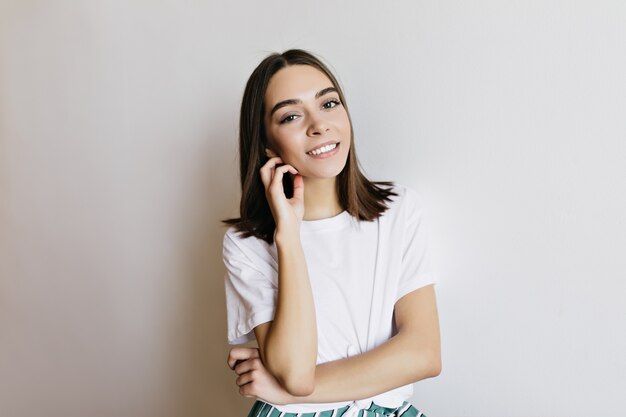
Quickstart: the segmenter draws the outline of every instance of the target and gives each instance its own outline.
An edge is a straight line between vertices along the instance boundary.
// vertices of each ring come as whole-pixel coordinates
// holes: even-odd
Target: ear
[[[279,156],[275,153],[275,152],[268,148],[265,148],[265,154],[270,158]]]

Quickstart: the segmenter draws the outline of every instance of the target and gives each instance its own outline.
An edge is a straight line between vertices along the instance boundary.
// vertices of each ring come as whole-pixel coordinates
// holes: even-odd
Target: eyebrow
[[[286,106],[290,105],[299,104],[302,102],[300,99],[289,99],[278,102],[273,108],[270,113],[270,117],[279,109]],[[331,92],[337,92],[337,89],[334,87],[328,87],[321,90],[316,93],[315,98],[317,99],[322,96]]]

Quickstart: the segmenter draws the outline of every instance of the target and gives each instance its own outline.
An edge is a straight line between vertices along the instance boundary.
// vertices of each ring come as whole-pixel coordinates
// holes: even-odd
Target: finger
[[[228,365],[232,370],[236,366],[238,362],[245,361],[252,358],[259,358],[259,353],[257,348],[235,347],[230,350],[228,359],[227,360]]]
[[[239,350],[236,348],[234,348],[230,350],[229,355],[227,359],[227,363],[230,369],[234,369],[237,363],[240,359],[241,354]]]
[[[260,169],[261,178],[266,188],[271,181],[273,171],[276,165],[282,163],[282,159],[279,157],[273,157],[268,160]]]
[[[261,365],[261,361],[260,358],[252,358],[247,360],[240,363],[235,364],[234,370],[236,374],[241,375],[252,370],[259,369]]]
[[[240,386],[239,391],[240,395],[241,395],[248,398],[252,398],[256,397],[256,388],[253,381],[252,383],[245,384],[242,386]]]
[[[286,164],[275,168],[274,173],[270,187],[282,188],[282,179],[286,172],[290,172],[295,175],[299,172],[291,165]]]
[[[294,176],[293,181],[293,191],[294,189],[293,196],[294,198],[302,200],[304,199],[304,186],[303,177],[299,174],[298,174]]]
[[[251,358],[255,358],[259,356],[257,348],[236,347],[231,349],[227,361],[228,366],[233,370],[238,360],[243,361],[247,360]]]
[[[282,159],[279,157],[273,157],[268,160],[260,169],[260,173],[262,181],[266,189],[268,187],[272,177],[272,173],[274,169],[277,164],[282,163]]]
[[[236,381],[235,381],[237,385],[241,387],[241,386],[253,381],[254,377],[253,372],[248,372],[237,377]]]

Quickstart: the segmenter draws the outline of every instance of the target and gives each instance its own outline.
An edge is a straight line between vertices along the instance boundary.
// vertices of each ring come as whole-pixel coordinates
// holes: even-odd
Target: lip
[[[307,151],[306,152],[308,156],[309,152],[313,151],[313,150],[321,148],[321,147],[333,144],[338,144],[341,142],[337,141],[329,141],[319,144],[312,148]]]

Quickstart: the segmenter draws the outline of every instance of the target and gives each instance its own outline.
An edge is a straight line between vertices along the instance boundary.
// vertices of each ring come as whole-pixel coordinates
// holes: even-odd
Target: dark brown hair
[[[371,221],[382,215],[388,207],[384,201],[390,201],[390,195],[398,195],[391,190],[392,182],[372,182],[365,177],[360,169],[355,150],[352,123],[343,93],[337,80],[320,59],[309,52],[299,49],[290,49],[281,54],[275,53],[268,56],[255,68],[246,85],[243,96],[240,115],[239,146],[241,191],[240,217],[223,220],[225,224],[234,226],[238,232],[243,232],[244,237],[254,236],[272,244],[275,230],[275,222],[265,195],[265,189],[259,173],[260,169],[269,159],[265,154],[264,150],[268,145],[264,127],[265,95],[270,79],[282,68],[293,65],[309,65],[321,71],[331,80],[348,115],[351,131],[349,155],[342,171],[338,174],[336,184],[339,202],[343,209],[360,220]],[[290,199],[293,194],[293,184],[290,175],[284,175],[283,184],[286,196]]]

